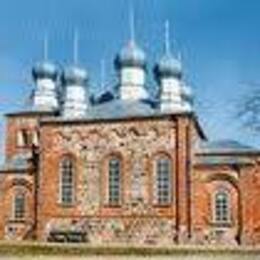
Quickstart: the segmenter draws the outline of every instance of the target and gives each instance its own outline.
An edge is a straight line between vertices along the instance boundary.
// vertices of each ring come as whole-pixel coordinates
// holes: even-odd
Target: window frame
[[[37,146],[39,146],[40,140],[39,142],[40,138],[40,135],[38,130],[36,128],[31,134],[31,141],[32,145]]]
[[[16,146],[19,148],[29,147],[31,144],[31,135],[29,130],[24,128],[22,128],[18,130],[16,134]]]
[[[59,197],[58,201],[61,206],[64,207],[70,207],[74,206],[76,200],[75,195],[76,191],[75,190],[75,177],[76,169],[74,159],[69,156],[65,156],[60,160],[59,167]],[[68,171],[68,169],[70,170],[70,174],[69,178],[71,179],[69,184],[67,183],[66,182],[67,187],[64,187],[64,175],[65,173],[67,174],[68,172],[64,172],[64,170]],[[66,189],[70,189],[69,193],[71,198],[68,200],[66,199],[65,201],[64,196],[64,188]],[[67,163],[69,163],[69,165],[63,165]],[[68,178],[68,176],[65,177]]]
[[[173,176],[173,165],[171,157],[167,155],[163,154],[156,156],[154,162],[154,175],[153,182],[154,180],[153,189],[153,200],[155,205],[158,206],[168,206],[172,203],[173,199],[173,182],[172,184]],[[167,162],[167,175],[162,176],[158,176],[159,174],[158,167],[163,168],[165,168],[165,165],[162,166],[162,163],[159,167],[159,165],[163,160],[163,163]],[[163,199],[161,196],[165,196]],[[167,193],[166,197],[165,194],[165,193]],[[157,179],[160,178],[159,180]]]
[[[26,194],[23,192],[15,192],[13,199],[12,214],[12,218],[16,221],[24,221],[26,217]],[[18,212],[17,209],[18,205],[17,204],[18,200],[17,202],[18,197],[20,200],[22,197],[22,207],[23,208],[19,207],[19,214],[16,212]],[[21,213],[22,211],[22,215]]]
[[[230,224],[231,222],[231,197],[230,192],[224,189],[219,189],[213,193],[213,199],[212,197],[213,203],[213,221],[215,224],[222,225]],[[218,206],[218,205],[217,197],[221,195],[222,196],[224,195],[226,205],[224,211],[226,211],[227,212],[223,215],[223,200],[222,203],[221,201],[222,205]],[[219,215],[221,216],[217,216],[220,214],[218,212],[222,213]],[[220,206],[220,210],[219,208]],[[218,207],[218,210],[217,208]]]
[[[107,204],[111,207],[117,207],[121,205],[122,201],[122,160],[119,156],[113,155],[109,157],[107,161]],[[118,175],[116,178],[112,177],[117,181],[116,185],[114,182],[113,187],[114,185],[113,190],[117,185],[116,190],[117,188],[116,195],[117,199],[116,200],[111,198],[111,163],[112,161],[116,161],[118,163],[117,166],[118,168],[116,169],[118,173]]]

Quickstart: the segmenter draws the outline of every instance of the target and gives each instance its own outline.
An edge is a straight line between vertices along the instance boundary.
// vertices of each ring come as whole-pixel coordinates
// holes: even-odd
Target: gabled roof
[[[172,112],[168,113],[162,112],[156,108],[153,102],[149,100],[131,101],[116,99],[112,100],[112,101],[99,104],[95,105],[89,107],[84,117],[76,118],[68,118],[60,116],[56,117],[43,118],[40,122],[82,122],[103,121],[118,120],[122,120],[136,118],[156,118],[166,116],[172,116],[180,114],[192,114],[185,112],[175,112],[177,113]]]
[[[260,155],[260,150],[247,145],[242,144],[234,140],[218,140],[220,141],[205,142],[201,142],[199,146],[196,151],[195,165],[239,165],[252,164],[254,161],[254,155]]]
[[[118,99],[112,101],[97,105],[90,108],[87,113],[86,117],[91,119],[94,118],[100,118],[104,119],[115,118],[125,118],[135,116],[150,116],[154,114],[159,113],[154,109],[153,109],[149,103],[145,101],[125,101]]]
[[[243,165],[252,164],[253,162],[253,161],[252,157],[235,155],[216,155],[210,154],[212,155],[197,155],[195,161],[195,165],[205,165],[209,166],[218,165]]]
[[[54,116],[58,114],[58,111],[54,111],[38,109],[34,108],[24,108],[24,109],[14,112],[6,113],[5,115],[6,117],[19,116],[23,117],[24,116]]]
[[[234,140],[230,140],[226,139],[228,140],[209,141],[200,143],[199,148],[198,146],[197,154],[237,154],[260,153],[260,150],[256,148],[243,144]]]

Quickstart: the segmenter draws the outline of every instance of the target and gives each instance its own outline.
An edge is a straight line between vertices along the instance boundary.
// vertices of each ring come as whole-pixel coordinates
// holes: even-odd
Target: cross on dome
[[[136,67],[145,68],[146,62],[146,57],[144,51],[138,46],[136,42],[135,27],[135,16],[134,11],[132,7],[130,7],[129,14],[129,20],[130,38],[126,46],[125,45],[116,57],[115,61],[115,65],[116,69],[120,69],[123,67]]]
[[[182,78],[182,66],[181,61],[173,56],[171,51],[170,44],[170,30],[169,21],[167,20],[166,19],[165,23],[164,46],[164,53],[162,57],[156,65],[155,68],[155,74],[157,79],[159,79],[163,77],[174,77],[179,79]]]

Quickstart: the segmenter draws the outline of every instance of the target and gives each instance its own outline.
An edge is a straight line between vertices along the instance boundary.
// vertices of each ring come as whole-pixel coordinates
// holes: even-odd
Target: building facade
[[[0,170],[0,238],[4,240],[29,240],[71,242],[83,242],[92,244],[115,243],[168,245],[175,244],[213,244],[254,245],[260,243],[260,151],[233,141],[209,142],[192,107],[192,93],[183,78],[181,61],[172,54],[169,44],[168,25],[166,25],[166,37],[164,54],[154,67],[154,74],[159,91],[155,97],[151,97],[145,82],[147,67],[145,55],[132,36],[127,45],[120,51],[115,60],[115,66],[118,76],[118,82],[111,92],[91,101],[89,94],[89,84],[87,71],[78,65],[74,65],[61,71],[52,63],[46,60],[35,65],[32,72],[35,85],[29,109],[12,113],[6,114],[6,159]]]

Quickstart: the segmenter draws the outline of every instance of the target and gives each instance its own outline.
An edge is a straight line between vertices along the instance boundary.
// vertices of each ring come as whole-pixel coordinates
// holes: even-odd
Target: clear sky
[[[186,79],[192,87],[195,95],[196,110],[207,135],[211,139],[233,139],[256,146],[260,146],[260,138],[242,129],[234,116],[238,100],[246,93],[252,91],[254,84],[260,83],[260,0],[245,1],[231,0],[132,0],[136,15],[136,34],[137,41],[147,54],[149,65],[149,82],[153,84],[151,69],[156,59],[161,56],[163,36],[163,24],[166,19],[170,20],[171,30],[172,49],[177,52],[181,51],[183,55],[183,62]],[[74,27],[78,29],[80,36],[80,61],[89,71],[91,79],[90,84],[92,89],[96,89],[100,81],[100,59],[106,59],[106,76],[107,82],[112,82],[115,75],[112,64],[115,55],[125,43],[129,36],[128,16],[130,0],[1,0],[0,5],[0,137],[3,145],[3,114],[18,109],[25,101],[34,85],[31,79],[31,69],[33,64],[42,58],[43,33],[47,30],[49,37],[49,55],[51,59],[65,65],[70,63],[73,55],[72,47]]]

